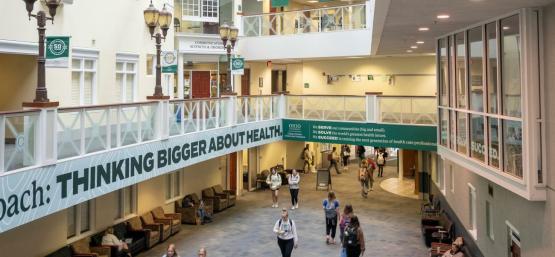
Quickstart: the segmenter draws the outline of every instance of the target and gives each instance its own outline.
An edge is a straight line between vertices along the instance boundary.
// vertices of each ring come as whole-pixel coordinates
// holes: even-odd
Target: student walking
[[[325,215],[326,225],[326,244],[335,244],[335,237],[337,225],[339,210],[339,202],[336,198],[334,191],[329,191],[327,199],[323,199],[323,207]]]
[[[349,146],[350,145],[343,145],[342,148],[341,153],[343,168],[345,170],[349,169],[348,168],[349,161],[351,150]]]
[[[343,242],[343,244],[346,250],[346,257],[359,257],[364,255],[365,247],[365,241],[363,232],[360,226],[359,220],[356,215],[352,215],[350,219],[350,224],[346,227]]]
[[[386,157],[385,150],[381,150],[380,148],[380,150],[377,154],[376,158],[376,162],[378,166],[378,177],[383,177],[383,170],[386,163]]]
[[[278,245],[281,251],[282,257],[290,257],[293,249],[298,247],[298,239],[296,227],[295,222],[289,218],[287,208],[282,209],[281,217],[275,224],[273,230],[275,234],[276,232]]]
[[[339,156],[336,146],[332,148],[332,154],[331,152],[328,156],[328,160],[331,162],[328,168],[331,174],[331,170],[332,166],[334,167],[337,173],[337,174],[341,174],[341,173],[338,168]]]
[[[293,210],[298,208],[298,199],[299,187],[300,177],[298,173],[295,169],[292,169],[292,174],[288,176],[288,182],[290,191],[292,207],[290,208]]]
[[[312,159],[312,155],[309,149],[309,144],[306,144],[304,149],[303,150],[302,154],[301,152],[301,157],[304,161],[303,166],[303,171],[305,174],[310,172],[311,171]]]
[[[359,174],[358,179],[361,185],[361,194],[363,198],[367,198],[368,195],[370,175],[368,160],[363,160],[360,168],[359,169]]]
[[[271,174],[267,177],[266,182],[269,186],[271,190],[272,196],[272,202],[273,200],[272,208],[277,208],[278,206],[278,196],[279,190],[282,184],[281,176],[277,173],[276,169],[271,168]]]
[[[343,241],[345,229],[350,223],[351,216],[352,217],[354,214],[354,212],[353,208],[351,204],[346,204],[340,216],[339,226],[340,230],[340,240],[342,244],[343,242]],[[342,247],[343,248],[344,248],[343,244]]]

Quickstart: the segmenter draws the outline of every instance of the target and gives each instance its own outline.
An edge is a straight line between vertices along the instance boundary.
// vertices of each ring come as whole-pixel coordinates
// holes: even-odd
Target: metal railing
[[[249,37],[279,35],[301,34],[307,33],[363,29],[367,28],[366,14],[367,10],[366,4],[357,4],[353,5],[313,9],[274,13],[268,13],[256,15],[242,16],[242,23],[243,35]]]
[[[9,172],[31,167],[53,164],[57,161],[122,147],[196,132],[241,124],[282,118],[358,122],[394,123],[432,125],[437,123],[435,97],[394,97],[370,95],[362,96],[296,95],[285,95],[246,96],[184,100],[180,99],[165,101],[131,103],[8,112],[0,112],[0,175]]]

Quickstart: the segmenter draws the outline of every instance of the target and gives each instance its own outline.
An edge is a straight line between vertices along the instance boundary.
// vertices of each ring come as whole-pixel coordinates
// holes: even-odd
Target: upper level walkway
[[[218,98],[184,100],[180,99],[163,101],[19,111],[0,113],[0,224],[0,232],[31,221],[84,201],[199,162],[241,150],[285,139],[298,140],[296,128],[300,128],[306,138],[302,141],[320,141],[336,143],[339,137],[354,138],[378,137],[377,145],[392,146],[412,146],[403,139],[421,127],[425,127],[432,135],[429,139],[435,151],[436,131],[435,97],[392,97],[369,94],[365,96],[320,96],[279,94],[260,96],[229,96]],[[320,124],[301,129],[304,125],[293,122],[314,122]],[[387,135],[385,125],[400,128]],[[346,134],[342,131],[354,132],[360,126],[360,133]]]

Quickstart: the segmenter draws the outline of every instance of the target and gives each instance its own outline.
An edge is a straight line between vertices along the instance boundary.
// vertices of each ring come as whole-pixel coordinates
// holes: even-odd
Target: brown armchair
[[[213,202],[214,210],[217,212],[223,211],[227,207],[228,203],[227,197],[223,195],[217,195],[215,194],[213,189],[211,188],[207,188],[203,190],[202,189],[202,194],[203,200],[212,200]]]
[[[197,225],[201,224],[201,221],[199,216],[198,215],[198,205],[192,206],[183,206],[182,201],[175,201],[174,203],[175,207],[175,211],[181,214],[181,222],[185,224],[190,224]]]
[[[140,216],[143,225],[155,225],[159,226],[160,236],[160,242],[165,241],[171,234],[171,223],[172,223],[171,219],[155,219],[150,211]]]
[[[71,249],[74,257],[75,256],[79,256],[102,257],[111,257],[111,249],[110,247],[100,246],[90,246],[90,239],[91,238],[87,237],[82,239],[71,244]]]
[[[157,244],[160,240],[161,235],[160,237],[161,230],[160,225],[144,225],[139,217],[132,217],[128,222],[128,230],[131,232],[145,232],[146,234],[146,248],[150,248]]]
[[[205,211],[208,216],[212,216],[214,211],[214,204],[212,199],[203,199],[204,205],[204,209]],[[196,206],[200,206],[200,199],[196,193],[190,194],[190,195],[195,205]]]
[[[228,207],[234,206],[236,201],[236,196],[235,191],[229,190],[224,190],[221,185],[216,185],[212,187],[216,195],[225,195],[228,201]]]
[[[180,231],[181,225],[181,213],[165,213],[162,207],[158,207],[154,209],[151,212],[155,220],[170,219],[171,221],[171,235],[175,234]]]

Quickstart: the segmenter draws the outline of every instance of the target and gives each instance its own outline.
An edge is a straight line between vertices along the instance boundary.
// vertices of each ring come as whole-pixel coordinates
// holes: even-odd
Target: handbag
[[[346,250],[346,248],[342,247],[340,253],[340,257],[347,257]]]

